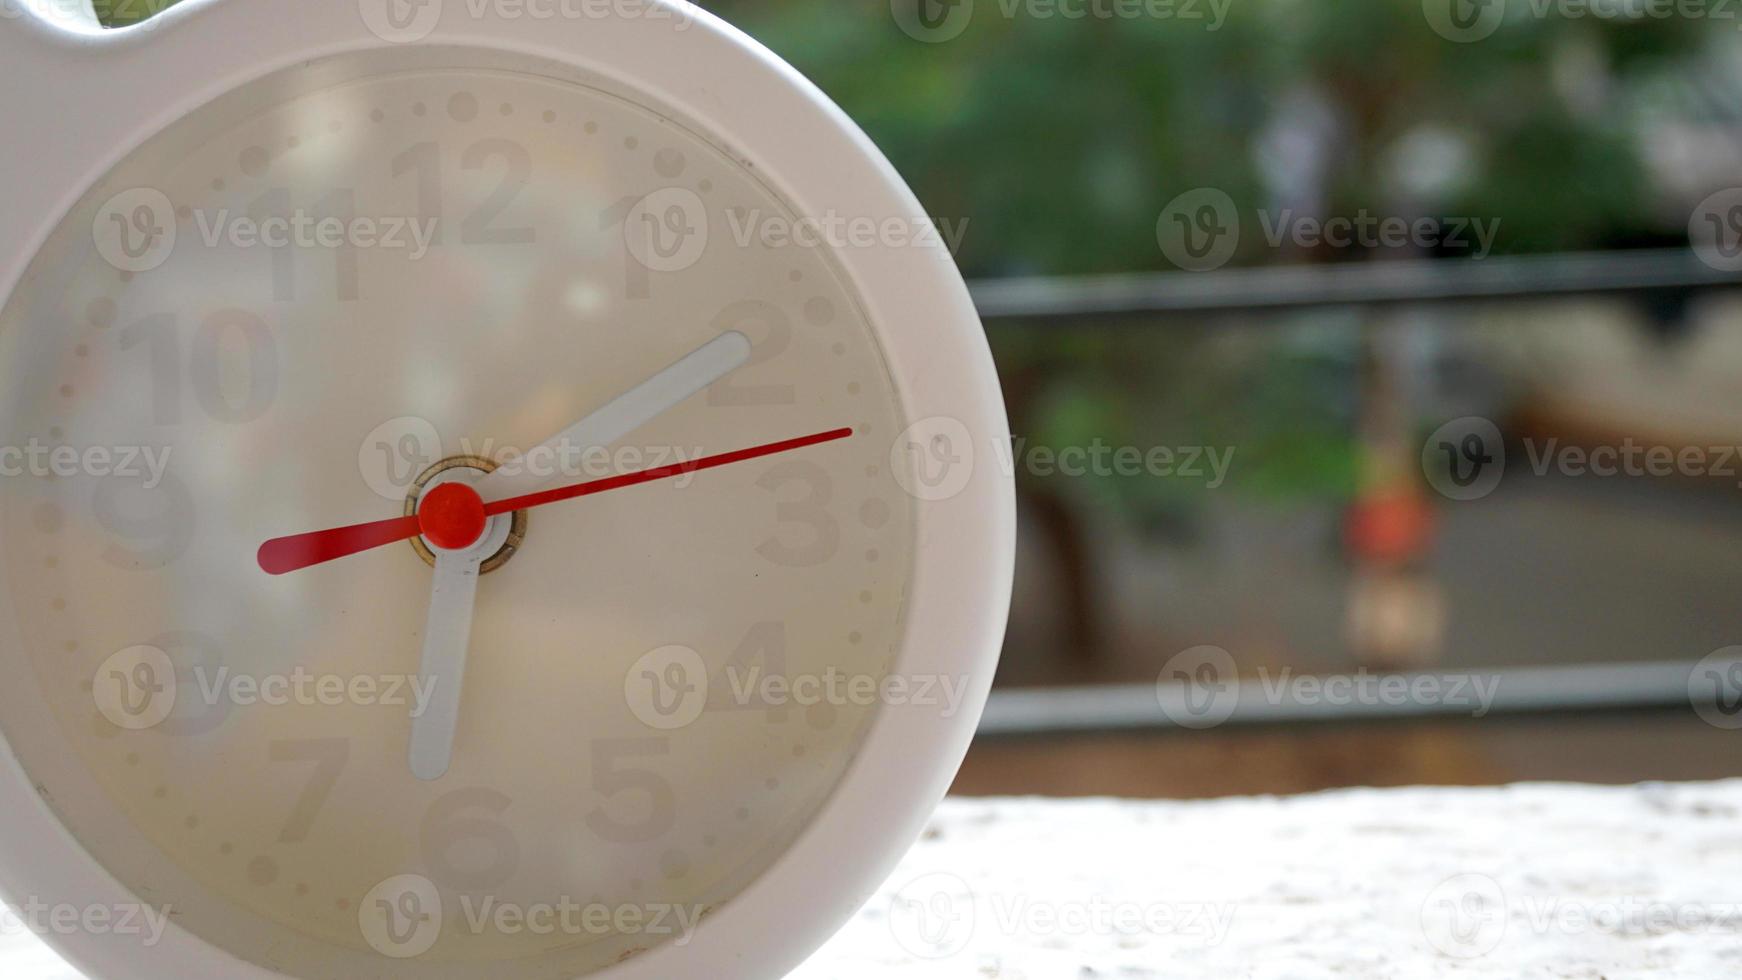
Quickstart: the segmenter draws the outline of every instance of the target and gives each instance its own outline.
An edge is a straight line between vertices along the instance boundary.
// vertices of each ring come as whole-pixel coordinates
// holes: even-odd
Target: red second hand
[[[269,574],[280,575],[414,537],[423,532],[419,517],[413,515],[271,539],[262,545],[256,557],[261,568]],[[853,435],[852,428],[842,428],[655,468],[638,471],[490,503],[485,506],[485,516],[493,516],[682,475],[843,439]]]

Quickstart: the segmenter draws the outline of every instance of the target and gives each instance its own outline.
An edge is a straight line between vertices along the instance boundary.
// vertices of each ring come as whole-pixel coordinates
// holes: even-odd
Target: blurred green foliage
[[[1155,221],[1168,201],[1185,190],[1210,185],[1230,193],[1245,213],[1268,204],[1258,157],[1266,129],[1288,123],[1304,93],[1335,111],[1343,132],[1323,183],[1329,214],[1398,213],[1397,160],[1427,133],[1466,151],[1429,213],[1501,219],[1498,251],[1552,251],[1644,242],[1683,230],[1658,225],[1644,167],[1643,123],[1668,112],[1688,111],[1697,81],[1685,74],[1706,47],[1734,43],[1734,32],[1714,22],[1513,17],[1489,39],[1455,44],[1432,31],[1421,0],[1231,0],[1224,23],[1147,17],[1070,19],[1004,11],[1009,0],[979,0],[969,27],[951,41],[925,44],[901,32],[888,0],[719,0],[709,6],[786,57],[834,97],[888,153],[933,214],[972,219],[961,260],[969,274],[1090,273],[1170,268],[1155,244]],[[1247,234],[1240,262],[1280,261],[1257,234]]]

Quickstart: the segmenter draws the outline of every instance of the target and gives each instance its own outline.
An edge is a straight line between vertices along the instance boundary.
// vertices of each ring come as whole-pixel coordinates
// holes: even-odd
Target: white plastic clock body
[[[0,524],[0,887],[13,904],[79,911],[78,926],[46,930],[63,954],[94,978],[773,978],[793,968],[858,908],[917,834],[961,762],[990,685],[1009,597],[1015,512],[997,379],[967,289],[920,207],[872,145],[811,85],[743,35],[685,4],[282,3],[277,0],[190,0],[140,27],[111,32],[47,3],[0,24]]]

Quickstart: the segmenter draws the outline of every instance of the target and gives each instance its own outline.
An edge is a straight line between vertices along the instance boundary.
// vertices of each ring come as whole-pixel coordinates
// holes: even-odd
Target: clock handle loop
[[[93,0],[0,0],[0,35],[23,35],[22,40],[43,40],[54,35],[92,35],[106,30],[95,10]]]

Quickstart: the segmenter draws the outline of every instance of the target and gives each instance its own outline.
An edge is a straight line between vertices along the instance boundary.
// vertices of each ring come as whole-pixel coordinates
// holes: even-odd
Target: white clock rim
[[[918,539],[900,673],[967,677],[970,686],[959,713],[886,706],[879,712],[847,773],[795,844],[746,890],[713,914],[688,946],[668,944],[590,976],[604,980],[653,980],[688,975],[760,979],[792,970],[856,911],[911,844],[955,776],[984,704],[1004,632],[1014,561],[1014,485],[999,442],[1008,438],[1008,423],[981,323],[955,264],[943,248],[836,249],[835,257],[867,307],[909,419],[959,419],[974,439],[975,473],[960,495],[917,503]],[[0,26],[0,70],[16,81],[0,105],[0,132],[53,134],[53,141],[13,139],[0,146],[0,173],[17,175],[0,188],[0,228],[23,230],[0,242],[0,302],[9,297],[44,241],[86,190],[153,134],[227,91],[312,58],[393,46],[367,32],[357,3],[283,4],[272,0],[187,0],[144,25],[100,32],[89,14],[43,15],[55,4],[25,4]],[[566,63],[638,86],[744,152],[800,212],[925,218],[924,210],[886,159],[827,97],[770,51],[710,14],[680,0],[646,1],[688,22],[683,32],[657,19],[555,20],[447,17],[422,43],[474,47]],[[8,745],[0,749],[0,893],[108,907],[138,902],[72,838],[34,788]],[[97,978],[221,975],[242,980],[282,980],[287,976],[241,960],[172,923],[161,945],[144,951],[133,937],[87,935],[45,937],[76,966]]]

